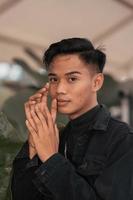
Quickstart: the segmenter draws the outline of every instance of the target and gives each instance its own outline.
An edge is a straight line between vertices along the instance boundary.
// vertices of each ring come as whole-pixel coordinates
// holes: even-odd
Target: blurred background
[[[24,103],[30,96],[43,86],[47,79],[45,68],[42,63],[42,57],[45,50],[50,44],[64,38],[73,37],[84,37],[93,41],[95,47],[101,46],[107,55],[107,62],[105,68],[105,82],[103,87],[99,94],[99,102],[106,104],[113,116],[126,122],[133,126],[133,0],[67,0],[69,1],[61,0],[0,0],[0,200],[5,199],[6,190],[8,184],[12,161],[15,155],[27,137],[25,124]],[[67,118],[60,115],[57,121],[61,124],[67,124]]]

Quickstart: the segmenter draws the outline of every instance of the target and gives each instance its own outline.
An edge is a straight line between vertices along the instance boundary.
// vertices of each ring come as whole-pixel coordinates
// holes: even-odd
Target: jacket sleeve
[[[26,192],[24,191],[28,190],[29,191],[25,198],[32,199],[31,196],[34,196],[33,198],[35,198],[34,192],[35,193],[38,193],[38,196],[41,196],[42,192],[41,191],[41,183],[38,183],[37,186],[37,190],[35,187],[33,183],[33,180],[35,175],[34,173],[35,171],[42,163],[36,154],[31,160],[29,157],[29,148],[28,141],[26,141],[23,145],[18,153],[15,158],[13,162],[12,171],[10,175],[10,181],[8,189],[8,194],[6,198],[7,199],[18,199],[20,200],[22,197],[24,200],[24,195]],[[52,195],[44,185],[43,186],[43,192],[45,193],[44,198],[45,199],[53,199]],[[30,191],[32,191],[31,194],[30,196]],[[62,130],[61,128],[60,131]],[[29,194],[29,198],[28,196]],[[37,198],[38,200],[38,197]]]
[[[133,158],[132,160],[133,155],[133,151],[131,147],[130,139],[133,140],[133,139],[126,136],[123,136],[116,141],[113,145],[111,150],[109,159],[101,174],[97,177],[95,182],[93,186],[89,184],[86,178],[80,175],[71,163],[71,162],[59,153],[56,153],[40,166],[35,172],[35,178],[33,181],[36,187],[40,186],[40,190],[45,196],[45,192],[43,188],[44,185],[53,195],[53,199],[60,200],[69,200],[67,199],[74,200],[115,200],[133,200]]]
[[[43,187],[44,185],[53,195],[54,199],[61,200],[69,200],[67,199],[76,200],[97,200],[95,199],[99,200],[102,198],[99,198],[96,194],[96,193],[83,177],[79,175],[78,174],[72,164],[67,160],[60,153],[56,153],[37,169],[35,173],[36,177],[33,181],[37,188],[38,187],[38,183],[40,183],[40,187],[42,186],[40,189],[43,194],[45,195],[45,191],[43,191]]]
[[[35,171],[39,166],[42,163],[36,154],[31,160],[29,157],[28,148],[28,142],[25,142],[20,151],[17,155],[14,160],[12,169],[10,185],[9,186],[10,194],[7,199],[19,199],[19,200],[24,199],[39,199],[42,195],[35,187],[32,181],[35,175],[34,174]],[[45,191],[45,198],[42,199],[48,199],[50,200],[52,197],[51,193],[43,186],[43,190]],[[38,187],[39,189],[39,184]],[[36,197],[34,196],[37,195]],[[10,195],[10,198],[9,197]]]
[[[21,195],[22,197],[23,190],[26,186],[27,187],[28,180],[25,179],[25,174],[27,174],[27,178],[29,176],[30,178],[31,174],[32,173],[27,173],[28,167],[28,165],[32,166],[36,166],[38,165],[38,161],[36,157],[36,156],[31,160],[29,159],[28,146],[28,142],[25,142],[16,156],[13,162],[11,177],[10,186],[11,196],[12,194],[12,199],[20,199]]]

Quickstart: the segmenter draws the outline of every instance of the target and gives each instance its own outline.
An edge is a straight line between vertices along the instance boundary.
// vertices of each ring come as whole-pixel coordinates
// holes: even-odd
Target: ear
[[[102,86],[104,81],[104,77],[103,73],[100,73],[96,74],[93,78],[92,91],[95,92],[96,92],[101,89]]]

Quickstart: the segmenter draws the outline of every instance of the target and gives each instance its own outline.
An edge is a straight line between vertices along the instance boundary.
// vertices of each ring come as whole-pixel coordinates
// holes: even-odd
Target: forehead
[[[49,70],[48,71],[56,72],[61,71],[67,72],[72,71],[76,71],[74,70],[82,72],[83,71],[88,71],[89,65],[84,62],[80,58],[77,54],[69,54],[67,55],[59,55],[54,58],[49,67]]]

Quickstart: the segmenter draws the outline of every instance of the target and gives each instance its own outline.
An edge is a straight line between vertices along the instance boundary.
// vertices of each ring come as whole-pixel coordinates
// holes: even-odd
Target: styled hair
[[[99,49],[95,49],[91,41],[85,38],[67,38],[69,39],[64,39],[58,42],[51,44],[47,50],[45,52],[43,58],[43,62],[48,70],[49,66],[55,57],[58,55],[76,54],[79,55],[80,59],[87,64],[94,64],[95,67],[97,72],[102,72],[106,61],[106,55]]]

